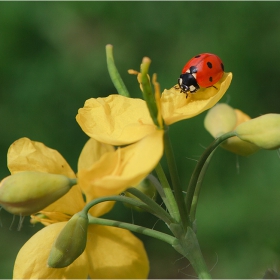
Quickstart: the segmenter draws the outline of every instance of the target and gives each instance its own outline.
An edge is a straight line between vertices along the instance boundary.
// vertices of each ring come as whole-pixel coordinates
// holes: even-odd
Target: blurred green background
[[[137,97],[141,95],[135,76],[127,75],[127,69],[138,69],[143,55],[152,58],[151,72],[156,72],[162,89],[171,87],[175,84],[183,66],[193,56],[204,51],[218,54],[224,62],[226,71],[233,72],[233,82],[222,101],[242,110],[252,117],[271,112],[280,113],[280,92],[279,88],[280,72],[280,2],[0,2],[0,132],[0,173],[2,178],[9,174],[6,164],[6,155],[9,144],[21,137],[29,137],[61,152],[75,171],[78,156],[88,137],[82,132],[75,120],[76,112],[88,98],[108,95],[116,92],[107,72],[105,56],[105,45],[109,43],[114,45],[115,62],[132,96]],[[214,278],[261,278],[268,267],[277,269],[280,259],[280,203],[280,158],[276,151],[261,151],[247,158],[238,157],[218,148],[209,167],[203,186],[197,216],[198,235],[203,253]],[[203,127],[204,113],[195,118],[174,124],[170,129],[182,183],[186,186],[199,156],[212,139]],[[19,219],[2,210],[0,214],[0,278],[12,278],[13,263],[20,248],[41,226],[32,227],[26,218],[21,231],[17,230]],[[154,239],[138,236],[143,240],[150,258],[151,268],[149,278],[194,278],[194,273],[187,260],[183,259],[168,245]],[[164,230],[166,226],[150,215],[133,212],[121,205],[117,205],[109,217]]]

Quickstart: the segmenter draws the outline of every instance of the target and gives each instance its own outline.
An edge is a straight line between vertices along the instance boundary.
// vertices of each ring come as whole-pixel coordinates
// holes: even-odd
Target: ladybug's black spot
[[[202,55],[196,55],[195,58],[198,58]]]
[[[209,81],[212,82],[213,78],[212,80],[212,77],[209,77]]]
[[[207,66],[211,69],[212,67],[212,63],[211,62],[207,62]]]
[[[223,72],[224,70],[224,66],[222,62],[221,65]]]
[[[196,73],[197,73],[197,67],[195,66],[191,66],[190,69],[189,69],[191,74]]]

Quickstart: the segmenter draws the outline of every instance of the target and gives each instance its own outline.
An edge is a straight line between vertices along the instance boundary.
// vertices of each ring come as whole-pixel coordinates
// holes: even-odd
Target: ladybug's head
[[[185,73],[180,75],[180,77],[178,80],[178,85],[180,86],[181,90],[181,92],[185,93],[189,92],[192,93],[196,92],[199,88],[199,86],[197,83],[195,76],[192,74],[187,72]]]

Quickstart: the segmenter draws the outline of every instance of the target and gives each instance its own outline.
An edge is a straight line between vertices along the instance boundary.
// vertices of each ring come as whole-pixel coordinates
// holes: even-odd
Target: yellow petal
[[[18,254],[15,262],[13,276],[14,279],[75,279],[86,279],[88,275],[89,268],[88,267],[88,260],[86,254],[84,253],[79,257],[69,266],[65,268],[56,269],[47,267],[47,262],[52,245],[54,243],[56,238],[66,223],[65,222],[61,223],[57,223],[46,227],[39,231],[28,240],[21,249]]]
[[[171,124],[181,120],[186,119],[193,117],[214,106],[223,96],[227,90],[231,82],[232,78],[232,73],[225,73],[222,79],[215,85],[216,89],[213,87],[206,88],[202,88],[194,94],[188,94],[188,98],[186,98],[186,94],[180,93],[180,89],[173,88],[169,90],[165,90],[162,94],[161,101],[161,106],[163,118],[166,124],[170,125]]]
[[[90,138],[86,143],[80,155],[78,163],[78,170],[80,171],[84,169],[88,169],[91,168],[94,163],[100,159],[102,155],[108,152],[114,152],[115,150],[114,146],[108,144],[102,143],[92,138]],[[99,216],[109,211],[110,211],[114,204],[114,202],[106,202],[96,205],[93,212],[93,210],[89,211],[96,216]],[[93,198],[92,194],[89,194],[85,197],[87,197],[87,201],[89,201]]]
[[[91,169],[79,171],[78,176],[79,180],[79,184],[86,195],[88,201],[98,197],[112,195],[116,195],[120,193],[130,186],[133,186],[137,184],[151,172],[159,161],[163,153],[163,130],[156,130],[156,131],[134,144],[103,155],[99,161],[94,164]],[[96,205],[92,209],[91,215],[98,216],[105,213],[106,207],[100,211],[99,207],[105,207]]]
[[[114,146],[108,144],[102,143],[92,138],[90,138],[86,143],[84,147],[83,148],[78,161],[78,170],[87,169],[91,167],[93,163],[94,163],[100,159],[103,154],[107,152],[111,152],[115,151],[115,150]]]
[[[149,272],[149,261],[145,250],[141,241],[130,232],[126,230],[117,228],[103,226],[91,225],[88,232],[88,241],[86,249],[89,260],[89,276],[93,279],[99,278],[106,279],[110,278],[117,279],[140,279],[138,278],[146,279]]]
[[[55,150],[47,147],[42,143],[31,140],[27,138],[20,138],[11,145],[8,151],[8,168],[12,174],[21,171],[38,171],[50,173],[55,174],[62,174],[70,178],[75,178],[75,174],[64,158]]]
[[[120,95],[111,95],[105,98],[98,98],[96,99],[92,98],[86,101],[84,107],[79,109],[76,119],[84,132],[89,136],[101,142],[113,145],[123,145],[135,142],[141,139],[156,129],[151,118],[145,102],[144,100],[128,98]]]
[[[35,215],[31,215],[31,218],[30,223],[35,224],[39,222],[46,226],[50,225],[50,224],[62,222],[67,221],[71,218],[72,215],[66,214],[59,212],[54,212],[40,211],[40,213],[38,213]]]
[[[27,138],[20,138],[11,145],[8,151],[8,167],[12,174],[21,171],[38,171],[56,174],[63,174],[70,178],[76,178],[75,174],[69,165],[59,152],[46,146],[42,143],[31,140]],[[66,213],[72,215],[82,209],[84,205],[80,188],[77,186],[73,186],[69,192],[61,198],[44,209],[46,211],[50,211]]]
[[[85,205],[80,187],[77,185],[71,188],[69,192],[55,202],[43,209],[43,211],[48,212],[61,213],[72,216],[73,215],[77,212],[79,212],[84,206]]]
[[[251,117],[246,114],[240,110],[238,109],[234,109],[235,113],[236,113],[237,119],[235,126],[236,127],[240,124],[249,120],[251,120]]]

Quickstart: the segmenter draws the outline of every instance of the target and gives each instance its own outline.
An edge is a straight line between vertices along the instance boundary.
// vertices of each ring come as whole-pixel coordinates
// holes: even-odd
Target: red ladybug
[[[224,73],[224,66],[222,61],[217,55],[209,53],[204,53],[195,56],[188,62],[186,64],[182,70],[182,74],[178,80],[178,84],[181,89],[181,92],[187,93],[188,92],[193,93],[197,91],[201,87],[211,87],[221,79]]]

